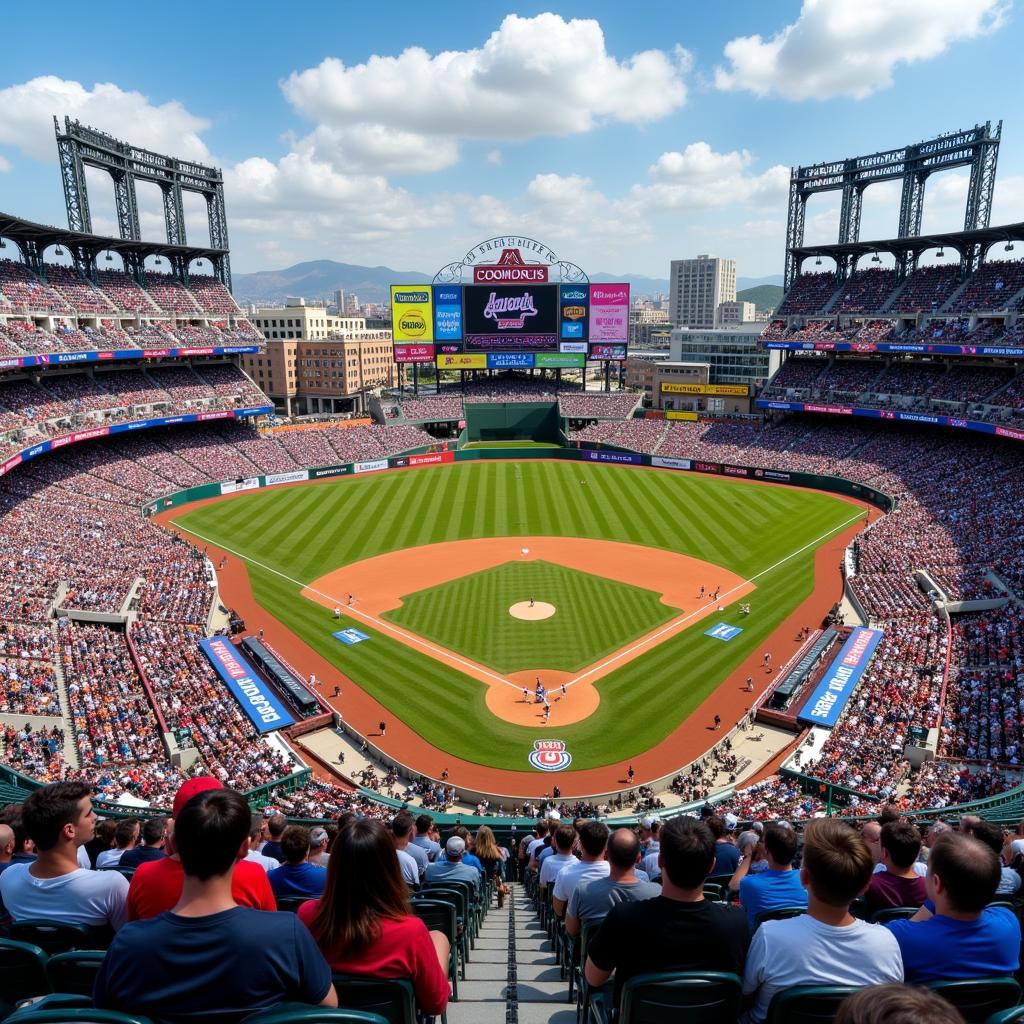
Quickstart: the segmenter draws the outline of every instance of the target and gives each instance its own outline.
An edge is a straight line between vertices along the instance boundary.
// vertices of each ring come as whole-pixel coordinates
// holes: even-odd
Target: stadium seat
[[[926,986],[954,1005],[969,1024],[983,1024],[993,1013],[1015,1007],[1021,1002],[1021,987],[1015,979],[1007,977],[993,978],[931,982]]]
[[[296,913],[301,905],[309,901],[309,897],[289,896],[276,897],[277,910],[283,912],[289,912]]]
[[[10,1014],[19,1000],[40,996],[52,991],[46,971],[47,956],[44,950],[38,946],[30,943],[8,939],[0,939],[0,1020]]]
[[[758,914],[755,920],[755,929],[766,921],[785,920],[803,915],[808,911],[806,907],[789,906],[775,909]]]
[[[53,920],[52,919],[25,919],[11,924],[8,929],[11,939],[36,944],[49,955],[65,952],[75,949],[98,949],[101,945],[87,927]]]
[[[570,975],[569,1000],[573,998],[573,983],[575,979],[577,1021],[584,1022],[588,1020],[591,999],[594,993],[586,980],[585,968],[589,943],[600,927],[602,922],[598,920],[583,925],[580,934],[573,941],[573,965]],[[611,994],[614,982],[610,979],[601,990]]]
[[[921,908],[916,907],[887,907],[876,911],[870,918],[871,923],[879,924],[883,924],[889,921],[912,918]]]
[[[984,1024],[1019,1024],[1024,1021],[1024,1005],[1020,1005],[996,1013],[987,1018]]]
[[[839,1004],[846,998],[860,990],[856,987],[842,986],[797,986],[776,994],[770,1003],[766,1024],[832,1024]]]
[[[388,1024],[387,1018],[375,1013],[350,1009],[311,1007],[307,1005],[296,1004],[281,1006],[255,1013],[245,1018],[241,1024],[328,1024],[335,1021],[341,1024]]]
[[[380,979],[335,973],[333,979],[340,1007],[362,1010],[382,1016],[391,1024],[417,1024],[417,1014],[414,989],[410,979]]]
[[[452,984],[453,1002],[458,1000],[459,963],[457,925],[454,905],[448,902],[416,896],[411,899],[411,909],[416,916],[423,920],[429,930],[442,932],[448,939],[450,944],[448,975]],[[465,981],[465,967],[463,963],[460,972]]]
[[[59,993],[69,993],[91,996],[95,979],[104,960],[105,952],[93,950],[76,950],[52,955],[47,963],[46,970],[53,991]]]
[[[150,1018],[142,1015],[122,1013],[117,1011],[88,1008],[38,1009],[31,1008],[17,1012],[7,1020],[12,1024],[153,1024]]]
[[[625,981],[621,994],[617,1024],[672,1024],[681,1020],[689,1024],[717,1024],[734,1020],[740,1011],[741,981],[737,975],[719,972],[666,972],[640,975]],[[590,1020],[596,1024],[606,1024],[611,1019],[609,998],[603,993],[590,1001]]]

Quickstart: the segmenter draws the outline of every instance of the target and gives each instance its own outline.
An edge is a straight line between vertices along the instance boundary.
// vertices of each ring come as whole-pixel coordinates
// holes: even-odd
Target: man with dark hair
[[[661,828],[659,862],[662,878],[662,894],[640,902],[628,901],[613,905],[590,943],[585,971],[588,984],[599,988],[615,971],[615,1002],[617,1007],[623,984],[637,974],[670,970],[741,972],[749,940],[748,928],[742,910],[704,899],[703,883],[716,858],[715,839],[706,825],[693,818],[677,817],[666,822]]]
[[[1021,887],[1021,877],[1017,871],[1002,862],[1003,851],[1006,846],[1006,835],[1003,828],[996,823],[984,820],[976,820],[965,833],[971,835],[992,849],[1000,859],[1001,872],[999,885],[996,890],[996,896],[1004,898],[1015,896]]]
[[[641,880],[636,873],[636,867],[641,855],[640,839],[633,830],[622,828],[612,833],[607,844],[606,855],[609,866],[608,878],[598,878],[583,882],[576,886],[570,898],[565,917],[566,931],[574,936],[580,933],[581,926],[604,919],[611,907],[621,902],[646,900],[661,895],[661,886],[648,880]]]
[[[744,849],[740,863],[730,882],[730,888],[739,890],[740,903],[747,912],[749,927],[754,930],[758,914],[786,907],[808,907],[808,897],[799,875],[793,868],[798,842],[795,830],[770,823],[766,828],[761,843]],[[767,870],[754,874],[748,874],[750,866],[760,853],[762,847],[768,862]]]
[[[250,848],[243,860],[259,865],[264,871],[268,872],[279,867],[279,863],[275,858],[265,857],[259,852],[259,847],[263,845],[262,835],[264,820],[261,814],[255,812],[251,815],[250,834]]]
[[[116,823],[114,834],[115,846],[100,853],[97,858],[96,868],[101,869],[118,865],[124,853],[135,848],[140,834],[140,823],[137,819],[123,818]]]
[[[562,824],[554,831],[551,851],[551,855],[540,860],[539,883],[543,889],[553,885],[558,874],[564,866],[578,863],[578,859],[572,852],[576,837],[576,832],[572,825]]]
[[[440,853],[440,844],[431,838],[430,833],[434,824],[434,819],[428,814],[420,814],[416,819],[416,834],[411,843],[426,852],[430,862],[435,861]]]
[[[281,843],[281,838],[287,826],[287,819],[281,813],[274,813],[267,818],[266,825],[269,838],[260,851],[264,856],[276,859],[279,863],[283,863],[285,859]]]
[[[96,817],[92,805],[92,786],[80,781],[64,781],[41,787],[27,796],[22,809],[22,825],[35,844],[36,856],[32,862],[12,863],[0,876],[0,900],[14,921],[30,918],[49,918],[71,924],[81,924],[97,930],[102,936],[120,928],[126,920],[127,879],[118,872],[95,872],[80,866],[78,850],[92,839]]]
[[[169,856],[140,865],[132,878],[128,894],[128,916],[130,920],[145,919],[154,917],[174,907],[181,895],[184,878],[183,866],[176,850],[176,836],[172,833],[167,850]],[[264,910],[276,910],[276,902],[265,870],[260,866],[243,859],[231,876],[233,897],[237,904]],[[208,776],[200,776],[187,780],[179,789],[172,804],[172,816],[175,820],[183,808],[193,797],[207,790],[218,790],[223,788],[219,780]]]
[[[948,831],[937,839],[929,856],[926,883],[928,900],[913,920],[894,921],[886,925],[899,944],[908,982],[918,984],[934,981],[1010,975],[1018,970],[1021,941],[1020,926],[1014,913],[1007,908],[986,906],[994,898],[1000,877],[1000,862],[995,852],[975,837]]]
[[[556,916],[563,918],[574,889],[584,881],[608,877],[610,870],[605,854],[610,829],[604,823],[594,820],[587,820],[580,826],[579,833],[581,856],[578,863],[564,865],[556,876],[552,890],[552,906]]]
[[[399,810],[392,820],[391,829],[395,838],[396,848],[414,861],[416,868],[416,882],[417,886],[424,875],[430,860],[427,850],[416,844],[413,839],[415,824],[413,816],[407,810]]]
[[[311,935],[294,914],[261,912],[234,903],[231,876],[249,848],[250,808],[242,794],[222,789],[199,791],[175,816],[175,845],[185,873],[181,896],[173,909],[149,920],[129,923],[110,946],[94,985],[93,1002],[99,1008],[149,1015],[166,1021],[207,1020],[231,1024],[256,1011],[291,1001],[331,1007],[338,1006],[330,970]]]
[[[716,860],[712,874],[732,874],[739,865],[740,856],[739,851],[733,841],[734,837],[734,831],[727,828],[726,821],[717,815],[713,815],[705,820],[715,838],[716,844]]]
[[[856,919],[849,912],[850,903],[868,888],[874,864],[870,849],[862,837],[844,823],[833,819],[816,819],[807,823],[800,879],[808,894],[808,913],[793,919],[763,922],[753,937],[743,978],[743,990],[752,1004],[741,1019],[743,1024],[758,1024],[766,1019],[770,1003],[777,992],[799,985],[845,985],[857,987],[904,980],[899,948],[885,928]]]
[[[915,869],[922,842],[919,830],[907,822],[896,820],[882,826],[879,838],[880,861],[886,870],[874,874],[865,896],[867,907],[872,914],[883,908],[894,907],[920,907],[927,897],[925,880]]]
[[[164,850],[167,834],[167,819],[163,817],[154,817],[146,820],[142,826],[141,834],[144,845],[125,851],[120,860],[119,865],[126,868],[137,868],[140,864],[155,860],[159,860],[166,856]]]
[[[326,883],[327,869],[308,863],[310,848],[310,830],[303,826],[289,824],[284,831],[280,841],[285,860],[281,866],[270,871],[267,876],[275,897],[304,897],[315,899],[322,895]]]

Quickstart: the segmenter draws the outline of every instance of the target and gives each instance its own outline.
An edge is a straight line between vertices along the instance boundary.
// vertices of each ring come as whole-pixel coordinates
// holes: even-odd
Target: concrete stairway
[[[485,920],[467,966],[466,981],[459,983],[459,1002],[450,1002],[447,1014],[449,1024],[575,1024],[575,1006],[567,1001],[568,983],[559,979],[559,970],[549,943],[521,886],[513,882],[512,891],[502,910],[492,907]]]
[[[82,767],[75,739],[72,715],[62,661],[63,649],[60,642],[60,632],[55,622],[49,626],[56,646],[56,652],[53,662],[57,683],[57,689],[61,711],[64,722],[64,754],[67,764],[76,768]]]

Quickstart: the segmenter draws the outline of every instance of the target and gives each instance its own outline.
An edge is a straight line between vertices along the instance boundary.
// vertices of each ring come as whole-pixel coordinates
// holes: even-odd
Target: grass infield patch
[[[542,561],[513,561],[403,597],[403,606],[383,614],[390,622],[505,674],[523,670],[544,669],[572,672],[580,670],[681,613],[662,602],[655,592]],[[549,619],[526,621],[512,617],[507,610],[512,604],[532,599],[553,604],[558,611]]]

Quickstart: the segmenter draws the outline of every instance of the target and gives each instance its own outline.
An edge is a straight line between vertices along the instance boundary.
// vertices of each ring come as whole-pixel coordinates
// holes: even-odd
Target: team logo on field
[[[563,770],[571,764],[572,756],[566,749],[565,743],[559,740],[537,740],[534,744],[534,748],[530,753],[528,758],[531,765],[539,770],[550,772]]]

